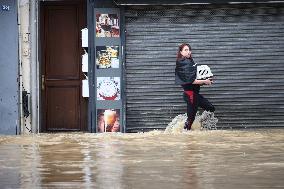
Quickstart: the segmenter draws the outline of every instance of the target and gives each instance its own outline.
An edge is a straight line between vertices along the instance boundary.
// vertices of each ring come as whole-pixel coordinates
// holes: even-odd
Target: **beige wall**
[[[20,72],[20,89],[21,95],[23,90],[25,90],[29,93],[31,92],[30,81],[30,37],[29,32],[30,34],[29,27],[29,9],[30,9],[28,0],[19,0],[18,3],[18,11],[19,33],[19,44]],[[22,96],[20,95],[20,102],[21,132],[22,134],[26,134],[30,133],[31,129],[31,114],[28,118],[23,117],[22,102]],[[32,98],[29,98],[29,107],[31,107],[30,99]]]

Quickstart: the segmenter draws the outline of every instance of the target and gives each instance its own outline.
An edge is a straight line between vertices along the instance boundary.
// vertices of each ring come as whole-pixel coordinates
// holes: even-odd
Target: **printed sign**
[[[119,132],[120,130],[120,110],[118,109],[98,109],[97,112],[97,124],[98,132]]]
[[[117,46],[97,46],[96,49],[96,64],[98,69],[105,68],[119,68],[119,47]]]
[[[120,100],[120,77],[97,77],[97,100]]]
[[[4,11],[10,11],[10,6],[8,5],[1,5],[1,9]]]
[[[118,15],[116,14],[96,14],[96,37],[120,37],[119,28],[119,22]]]

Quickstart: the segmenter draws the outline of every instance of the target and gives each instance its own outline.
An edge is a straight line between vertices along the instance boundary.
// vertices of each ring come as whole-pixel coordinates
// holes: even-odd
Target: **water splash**
[[[202,129],[213,130],[217,130],[217,127],[216,127],[218,120],[215,116],[213,112],[205,111],[199,116],[199,119],[201,123]]]
[[[187,119],[187,114],[181,114],[177,116],[176,116],[168,125],[165,130],[165,133],[180,133],[184,132],[184,124]]]
[[[202,111],[204,112],[200,115],[198,111],[195,118],[195,120],[192,125],[191,130],[217,130],[216,125],[218,121],[219,120],[215,117],[213,112],[206,111]],[[175,117],[168,125],[165,130],[165,133],[182,133],[188,131],[184,129],[185,120],[186,122],[187,118],[187,114],[185,113],[186,114],[181,114]]]

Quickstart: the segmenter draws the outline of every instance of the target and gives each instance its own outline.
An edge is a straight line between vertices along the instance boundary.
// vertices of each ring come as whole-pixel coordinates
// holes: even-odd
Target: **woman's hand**
[[[205,80],[204,79],[204,84],[207,85],[211,85],[213,82],[213,80],[209,78]]]
[[[204,85],[211,85],[213,82],[212,78],[210,78],[203,80],[199,80],[195,79],[195,81],[191,84]]]

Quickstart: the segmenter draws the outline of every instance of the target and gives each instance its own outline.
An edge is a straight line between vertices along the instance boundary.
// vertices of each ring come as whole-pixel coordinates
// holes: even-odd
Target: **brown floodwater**
[[[155,131],[147,133],[123,134],[119,133],[104,133],[100,134],[82,133],[41,134],[25,136],[0,136],[0,188],[70,188],[135,189],[146,189],[150,188],[157,189],[213,189],[284,188],[284,129],[273,129],[269,130],[249,130],[227,131],[218,130],[210,131],[194,131],[182,133],[166,133],[159,131]]]

